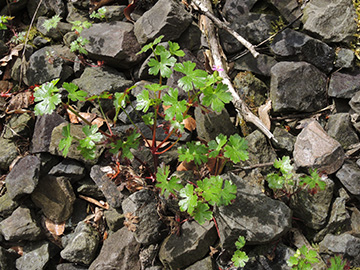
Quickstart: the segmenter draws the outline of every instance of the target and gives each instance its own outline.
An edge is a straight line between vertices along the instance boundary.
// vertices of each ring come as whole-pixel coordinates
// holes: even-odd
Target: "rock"
[[[24,113],[17,115],[15,114],[13,115],[5,128],[5,133],[2,138],[11,139],[16,139],[20,137],[30,138],[34,124],[34,119],[30,114],[26,113]]]
[[[55,222],[60,223],[67,220],[71,216],[73,209],[73,205],[76,198],[69,180],[65,177],[56,177],[47,175],[40,178],[38,185],[34,191],[31,196],[32,201],[40,208],[46,217]]]
[[[185,269],[186,270],[200,270],[198,269],[205,270],[211,270],[216,269],[213,261],[210,256],[208,256],[203,259],[198,261]]]
[[[203,113],[199,107],[196,107],[195,110],[196,130],[199,137],[207,141],[213,140],[221,133],[228,136],[235,134],[236,130],[234,125],[231,121],[228,113],[225,109],[220,112],[213,112]]]
[[[356,209],[358,208],[354,208],[352,209],[351,222],[351,228],[354,233],[358,235],[360,234],[360,210]]]
[[[50,259],[54,254],[55,248],[52,244],[44,240],[40,242],[34,242],[29,244],[24,247],[22,256],[16,260],[16,268],[19,270],[34,270],[45,269]]]
[[[140,264],[138,255],[140,250],[140,245],[135,239],[133,233],[129,231],[125,226],[123,228],[112,234],[105,240],[100,252],[99,256],[93,261],[88,270],[102,270],[107,268],[114,270],[133,270],[140,269]]]
[[[359,167],[354,161],[350,160],[346,160],[343,165],[340,169],[336,174],[336,176],[340,181],[345,188],[353,195],[358,196],[360,199],[360,169]]]
[[[60,124],[65,122],[65,121],[61,116],[54,112],[51,114],[46,114],[42,116],[38,116],[37,119],[35,123],[34,132],[31,143],[31,153],[33,153],[48,152],[51,140],[51,134],[54,128]]]
[[[350,115],[347,113],[337,113],[330,116],[328,120],[327,132],[329,136],[330,136],[336,140],[341,144],[344,149],[346,149],[351,145],[359,142],[359,139],[357,135],[355,130],[353,128],[350,119]]]
[[[309,32],[318,37],[326,42],[348,42],[352,40],[354,35],[356,32],[356,21],[353,19],[356,18],[355,10],[352,3],[346,0],[316,0],[308,3],[303,10],[302,22],[304,23],[304,30]]]
[[[107,22],[118,21],[123,21],[124,17],[125,19],[124,10],[127,6],[125,5],[121,5],[119,6],[115,5],[113,6],[106,6],[105,11],[105,17]]]
[[[317,230],[323,228],[326,223],[333,195],[334,183],[331,179],[327,178],[321,180],[327,184],[324,190],[320,190],[314,195],[308,192],[308,190],[302,190],[293,195],[290,203],[290,207],[294,212],[294,216],[298,217],[307,227]]]
[[[181,235],[179,236],[172,234],[170,235],[162,242],[159,253],[159,258],[165,268],[173,270],[181,268],[182,269],[187,267],[201,259],[209,252],[209,248],[214,245],[217,239],[216,229],[214,223],[207,222],[201,226],[196,222],[191,222],[187,221],[181,227]]]
[[[39,16],[46,16],[51,17],[55,12],[55,15],[60,15],[58,16],[63,17],[65,15],[66,11],[64,1],[60,0],[48,0],[42,1],[42,2],[38,10],[36,11],[38,5],[40,1],[41,0],[35,0],[31,1],[28,1],[27,7],[28,15],[29,13],[29,18],[32,18],[34,15],[37,20]]]
[[[29,208],[24,207],[20,206],[10,216],[4,220],[0,222],[0,232],[4,237],[6,241],[17,241],[24,240],[33,241],[38,240],[42,235],[41,229],[36,223]]]
[[[71,53],[69,48],[59,45],[45,47],[38,50],[32,54],[29,60],[29,65],[26,72],[26,79],[25,83],[28,85],[42,84],[49,81],[60,78],[60,84],[63,82],[73,74],[73,70],[70,66],[71,62],[68,60],[63,60],[66,59],[75,60],[75,54]]]
[[[150,245],[141,249],[139,254],[139,258],[141,263],[141,269],[153,269],[153,267],[159,267],[154,269],[155,270],[156,269],[160,270],[164,268],[160,266],[154,266],[156,257],[158,253],[159,245],[157,244],[155,245]]]
[[[40,160],[35,156],[28,155],[20,159],[15,165],[6,178],[6,185],[9,196],[12,200],[17,200],[24,196],[32,193],[36,187],[38,183],[40,170]]]
[[[66,19],[67,22],[82,21],[80,22],[88,21],[89,11],[89,2],[83,1],[77,1],[73,3],[72,1],[67,3],[67,11],[68,11]],[[76,2],[80,2],[81,3],[80,5],[76,5]]]
[[[351,235],[347,233],[346,233],[339,235],[335,235],[329,234],[325,236],[324,240],[319,243],[319,252],[321,253],[334,254],[340,254],[349,255],[352,257],[356,257],[360,252],[360,239]]]
[[[104,199],[104,195],[102,192],[95,183],[89,176],[86,176],[85,178],[81,180],[76,183],[78,185],[77,192],[78,193],[87,196],[97,199]]]
[[[133,83],[132,81],[125,78],[124,74],[112,68],[108,67],[102,68],[104,67],[86,67],[83,73],[80,78],[73,80],[73,83],[79,86],[79,88],[87,92],[89,96],[95,95],[99,95],[105,91],[108,91],[112,93],[117,92],[121,92],[132,85]]]
[[[51,169],[48,173],[49,175],[58,176],[63,176],[69,178],[72,183],[73,183],[85,177],[85,170],[84,166],[80,163],[74,160],[70,160],[66,159],[59,163]]]
[[[87,159],[81,154],[81,150],[78,149],[79,143],[78,141],[73,140],[68,152],[67,157],[80,161],[86,164],[95,164],[98,160],[104,150],[104,146],[100,145],[97,145],[94,155],[94,159]],[[59,142],[63,137],[62,133],[63,127],[68,126],[66,122],[55,127],[52,132],[51,136],[51,140],[49,148],[49,152],[53,155],[62,156],[62,152],[59,148]],[[71,128],[70,127],[70,132],[71,136],[81,139],[85,138],[85,135],[82,130],[82,126],[77,125],[73,124],[70,124]]]
[[[240,235],[246,237],[246,243],[251,245],[268,243],[277,239],[283,235],[291,228],[292,212],[283,202],[269,198],[258,189],[252,187],[239,177],[232,174],[224,175],[223,180],[230,180],[237,185],[237,197],[231,205],[219,207],[215,213],[215,217],[217,221],[220,234],[220,242],[223,249],[235,250],[235,243]]]
[[[340,72],[336,72],[331,75],[331,76],[329,84],[328,95],[331,97],[340,98],[351,99],[359,90],[360,92],[360,72],[354,72],[348,73]]]
[[[44,26],[45,21],[50,19],[47,17],[39,17],[36,25],[39,32],[45,36],[52,38],[50,39],[58,40],[62,40],[64,36],[65,35],[69,32],[70,32],[72,28],[72,24],[68,23],[60,22],[57,23],[56,28],[52,28],[48,31]],[[67,44],[65,45],[69,45],[71,44]]]
[[[136,230],[134,231],[134,235],[137,242],[146,246],[147,245],[154,244],[161,241],[164,236],[162,232],[164,232],[163,224],[158,214],[157,209],[157,203],[155,193],[149,190],[144,189],[130,195],[130,196],[123,201],[122,207],[124,214],[130,213],[134,216],[138,216],[140,222],[136,224]]]
[[[2,247],[0,247],[0,269],[12,270],[16,270],[15,265],[15,261],[19,256],[15,251],[10,249],[8,250],[7,250]]]
[[[124,196],[117,188],[117,187],[114,182],[110,180],[103,168],[98,165],[94,165],[91,169],[90,175],[91,179],[95,182],[99,189],[101,190],[110,206],[114,208],[117,208],[121,207],[121,204],[124,198]]]
[[[7,192],[1,196],[0,199],[0,217],[6,218],[10,216],[11,214],[19,205],[17,202],[12,200],[9,195],[9,192]]]
[[[271,45],[271,49],[275,54],[281,58],[289,58],[295,60],[308,62],[308,63],[312,64],[325,73],[329,73],[333,68],[333,64],[335,56],[335,53],[333,49],[325,43],[319,40],[310,37],[304,34],[288,28],[283,31],[279,33],[275,36]]]
[[[289,133],[286,129],[278,127],[275,127],[273,134],[277,140],[274,144],[275,147],[284,150],[288,153],[292,153],[293,149],[294,149],[294,145],[296,141],[296,136],[293,135]]]
[[[29,0],[18,0],[20,1],[12,2],[8,3],[0,12],[1,15],[6,15],[10,14],[13,16],[18,15],[18,13],[22,11],[25,8],[28,1]]]
[[[227,21],[231,22],[235,20],[240,16],[249,14],[250,11],[253,7],[257,0],[246,0],[242,1],[236,0],[227,0],[224,5],[222,11]]]
[[[79,264],[71,263],[61,263],[63,264],[59,264],[56,266],[56,270],[88,270],[88,267],[77,265]]]
[[[197,24],[193,22],[190,25],[181,35],[178,40],[179,45],[182,50],[186,49],[192,51],[196,51],[201,48],[201,43],[202,33]]]
[[[277,62],[274,57],[269,56],[264,54],[260,54],[257,58],[255,58],[250,54],[246,54],[246,55],[240,58],[235,61],[234,68],[238,70],[242,70],[249,71],[256,74],[270,77],[270,71],[271,69]]]
[[[18,155],[18,151],[17,147],[13,141],[11,140],[5,139],[1,137],[0,138],[0,169],[2,169],[6,171],[8,170],[10,165],[15,159]]]
[[[300,133],[297,137],[294,147],[293,155],[295,164],[299,167],[316,168],[321,172],[325,172],[327,174],[331,174],[337,171],[343,164],[345,156],[344,151],[339,142],[330,137],[323,129],[317,121],[311,121]]]
[[[355,60],[355,56],[354,51],[350,50],[352,49],[341,48],[337,51],[336,55],[335,64],[335,68],[342,68],[347,69],[352,68]]]
[[[95,259],[97,252],[97,248],[100,242],[100,238],[98,233],[94,227],[84,222],[80,222],[77,226],[74,232],[69,238],[70,238],[66,244],[64,249],[60,253],[61,257],[66,260],[70,262],[83,264],[88,265]]]
[[[272,102],[272,107],[275,112],[290,112],[294,111],[299,112],[312,112],[320,109],[326,106],[326,76],[315,67],[305,62],[279,62],[271,68],[270,98]]]
[[[110,210],[104,211],[104,214],[106,222],[107,225],[112,232],[115,232],[124,226],[124,224],[123,226],[125,220],[124,215],[122,212],[117,209],[113,208],[108,209]]]
[[[349,103],[349,104],[351,108],[355,113],[360,114],[360,91],[357,91],[352,97]]]
[[[192,17],[190,13],[185,10],[183,5],[173,0],[159,0],[151,9],[146,12],[138,19],[134,25],[134,32],[138,42],[142,45],[152,41],[159,36],[164,35],[164,39],[162,41],[174,40],[178,39],[191,23],[192,21]]]
[[[130,23],[117,21],[115,22],[94,24],[88,29],[84,29],[81,34],[81,37],[85,38],[90,41],[85,47],[89,54],[88,54],[91,59],[105,61],[107,65],[109,65],[118,68],[126,69],[136,64],[143,59],[143,55],[137,55],[141,48],[134,35],[134,26]]]
[[[299,2],[295,0],[270,0],[270,3],[274,5],[281,14],[286,20],[287,22],[291,23],[300,17],[302,14],[300,7]]]

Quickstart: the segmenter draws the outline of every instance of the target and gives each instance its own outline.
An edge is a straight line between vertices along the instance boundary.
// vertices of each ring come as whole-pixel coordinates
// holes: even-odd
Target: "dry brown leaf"
[[[0,60],[0,66],[5,66],[9,63],[8,62],[12,60],[13,56],[17,56],[19,55],[19,51],[23,50],[24,44],[19,44],[10,51],[9,55],[7,55],[1,59]]]
[[[23,254],[23,247],[19,246],[13,246],[9,248],[17,252],[18,255],[22,256]]]
[[[149,145],[152,145],[152,140],[146,139],[144,139],[145,145],[147,147],[149,147]],[[167,142],[163,143],[161,147],[164,147],[170,143],[171,142]],[[162,141],[156,141],[155,144],[156,142],[156,146],[160,144]]]
[[[109,208],[109,206],[107,202],[99,201],[90,197],[85,196],[83,195],[79,195],[79,198],[83,199],[102,208],[108,210]]]
[[[32,93],[29,91],[25,91],[12,96],[7,107],[6,112],[9,113],[15,112],[27,108],[34,103],[34,101]]]
[[[46,228],[52,235],[56,236],[60,236],[64,233],[65,227],[65,222],[57,223],[56,223],[47,218],[45,218],[45,224]]]
[[[124,221],[124,225],[128,228],[129,231],[135,232],[137,228],[137,225],[139,222],[140,221],[138,216],[134,216],[133,213],[128,212],[124,215],[127,220]]]
[[[99,128],[105,123],[105,120],[99,117],[95,118],[91,123],[93,125],[97,125],[98,129]]]
[[[261,121],[266,127],[269,131],[271,126],[271,121],[269,115],[269,113],[271,109],[271,101],[272,100],[268,99],[265,104],[261,105],[258,110],[259,117]]]
[[[184,118],[183,123],[184,125],[187,130],[192,131],[196,129],[196,121],[193,117],[189,117],[185,119]]]
[[[129,21],[134,22],[131,17],[131,13],[135,10],[136,6],[135,0],[132,0],[129,4],[124,10],[124,14],[125,18]]]
[[[211,246],[210,247],[210,253],[209,254],[212,258],[213,256],[214,255],[220,251],[215,248]]]
[[[182,162],[178,165],[178,166],[176,170],[179,171],[191,171],[196,169],[196,166],[194,162],[193,161],[189,162],[184,161]]]

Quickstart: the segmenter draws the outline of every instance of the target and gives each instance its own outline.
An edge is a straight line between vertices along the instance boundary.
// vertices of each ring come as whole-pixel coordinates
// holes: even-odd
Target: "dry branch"
[[[202,21],[205,23],[204,30],[207,40],[212,56],[214,65],[222,68],[219,70],[219,74],[223,79],[223,83],[227,85],[231,94],[233,98],[233,103],[240,117],[242,117],[248,122],[252,123],[270,139],[276,141],[274,136],[261,121],[260,119],[251,112],[244,101],[240,97],[234,88],[224,66],[222,62],[220,53],[221,49],[216,32],[215,26],[209,18],[210,16],[207,14],[211,14],[211,16],[216,18],[211,11],[211,0],[193,0],[195,3],[206,16]],[[254,49],[253,45],[244,39],[250,46],[246,46],[251,52],[250,48]]]

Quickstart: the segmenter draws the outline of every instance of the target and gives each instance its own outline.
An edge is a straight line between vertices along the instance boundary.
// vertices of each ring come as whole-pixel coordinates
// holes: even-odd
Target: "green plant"
[[[287,263],[292,269],[301,270],[312,270],[313,268],[312,264],[317,263],[320,261],[316,258],[318,253],[314,250],[310,249],[310,251],[304,244],[301,248],[297,249],[294,255],[290,257]]]
[[[49,19],[44,21],[43,26],[46,30],[46,31],[50,31],[52,28],[56,28],[58,24],[61,20],[61,17],[58,15],[54,15],[53,17]]]
[[[344,270],[346,266],[346,261],[344,262],[340,256],[337,256],[330,258],[330,267],[327,269],[332,270]]]
[[[90,18],[94,19],[98,19],[101,20],[105,19],[106,13],[106,7],[102,7],[100,8],[96,11],[94,11],[90,14]]]
[[[246,263],[249,259],[245,252],[244,252],[239,249],[242,249],[245,245],[245,239],[243,236],[239,236],[238,240],[235,243],[237,249],[236,250],[233,255],[231,260],[232,260],[234,266],[237,267],[244,267]]]
[[[2,15],[0,17],[0,30],[6,30],[7,28],[6,23],[7,25],[8,21],[14,19],[14,17]]]

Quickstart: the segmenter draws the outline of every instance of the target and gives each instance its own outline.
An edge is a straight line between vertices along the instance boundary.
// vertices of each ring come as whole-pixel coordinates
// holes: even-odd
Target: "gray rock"
[[[74,83],[79,86],[79,88],[87,92],[89,96],[95,95],[99,95],[105,91],[114,92],[120,92],[124,91],[128,87],[132,86],[133,82],[125,78],[124,74],[112,68],[108,67],[102,68],[104,67],[86,67],[83,73],[80,78],[73,80],[73,84]]]
[[[14,142],[11,140],[5,139],[1,137],[0,138],[0,169],[2,169],[6,171],[8,170],[10,165],[15,159],[18,155],[18,149]]]
[[[80,22],[88,21],[89,11],[89,2],[83,1],[77,1],[73,3],[72,0],[70,3],[70,0],[67,4],[67,11],[68,11],[66,19],[67,22],[82,21]],[[77,3],[82,3],[79,5],[77,5]]]
[[[35,0],[31,1],[28,1],[27,7],[28,15],[29,13],[29,18],[32,18],[35,14],[35,18],[38,19],[39,16],[46,16],[50,17],[55,14],[56,15],[58,15],[62,17],[65,15],[66,11],[64,1],[60,0],[48,0],[42,1],[42,2],[39,8],[36,13],[36,11],[37,7],[40,1],[41,0]]]
[[[19,270],[34,270],[45,269],[50,259],[54,254],[54,247],[52,247],[52,244],[46,241],[42,241],[40,242],[35,242],[24,246],[23,255],[16,260],[16,268]]]
[[[9,192],[6,192],[5,194],[0,197],[0,217],[6,218],[11,215],[11,214],[19,205],[17,202],[12,200],[9,195]]]
[[[157,243],[163,238],[162,227],[162,222],[157,212],[157,203],[155,193],[149,190],[144,189],[130,195],[130,196],[123,201],[122,207],[124,214],[129,213],[139,218],[139,223],[136,224],[136,229],[134,232],[134,234],[136,241],[144,245],[148,245]]]
[[[35,124],[34,131],[31,144],[31,152],[33,153],[48,152],[51,140],[51,134],[54,128],[60,124],[65,122],[65,121],[61,116],[54,112],[51,114],[46,114],[42,116],[38,116],[36,121]]]
[[[270,3],[272,3],[286,20],[287,21],[290,23],[291,23],[299,17],[302,13],[300,7],[299,2],[295,0],[270,0]]]
[[[164,35],[163,41],[172,40],[177,40],[192,22],[192,17],[190,13],[185,10],[183,5],[173,0],[159,0],[153,7],[142,15],[136,22],[134,26],[134,32],[138,42],[142,45],[147,43],[162,35]]]
[[[26,84],[30,85],[41,84],[48,82],[52,80],[60,78],[60,84],[68,78],[73,74],[73,70],[70,66],[69,60],[64,60],[67,59],[75,60],[75,54],[71,53],[69,48],[58,45],[44,47],[38,50],[32,54],[29,60],[29,65],[26,72]]]
[[[340,169],[336,174],[336,176],[347,190],[352,194],[356,196],[360,196],[360,169],[359,167],[354,161],[350,160],[346,160],[343,165]]]
[[[338,52],[337,50],[335,62],[335,68],[348,68],[346,69],[352,68],[355,60],[355,56],[354,51],[350,50],[352,49],[340,48]]]
[[[77,182],[78,187],[76,191],[81,194],[87,196],[97,199],[104,199],[104,196],[102,192],[95,183],[90,177],[85,177],[85,178]]]
[[[0,247],[0,269],[9,270],[16,270],[15,265],[15,261],[19,256],[15,251],[10,249],[8,250],[7,250],[2,247]]]
[[[35,156],[28,155],[20,159],[15,165],[6,178],[6,186],[8,191],[9,197],[13,200],[17,200],[24,196],[32,193],[36,187],[38,183],[40,170],[40,160]]]
[[[207,254],[208,254],[210,246],[214,245],[218,237],[217,236],[215,225],[213,223],[207,222],[205,224],[201,225],[194,221],[192,222],[185,222],[181,227],[181,235],[179,236],[172,234],[170,235],[162,242],[159,253],[159,258],[165,268],[173,270],[187,267],[201,259]]]
[[[359,142],[359,139],[355,131],[352,126],[350,119],[350,115],[347,113],[337,113],[330,116],[328,120],[327,132],[329,136],[330,136],[336,140],[341,144],[344,149],[346,149],[351,145]]]
[[[200,270],[198,269],[205,270],[211,270],[216,269],[215,264],[210,256],[208,256],[203,259],[198,261],[192,265],[186,268],[185,270]]]
[[[221,133],[228,136],[235,134],[236,130],[234,125],[231,121],[228,113],[225,109],[220,112],[213,112],[203,113],[200,107],[196,107],[195,110],[196,129],[199,137],[207,141],[213,140]]]
[[[70,238],[66,244],[64,249],[60,253],[61,257],[66,260],[70,262],[83,264],[88,265],[96,258],[97,248],[100,242],[100,238],[98,233],[94,227],[84,222],[80,222],[77,226],[74,232],[70,237]]]
[[[269,198],[258,189],[252,187],[239,177],[233,174],[229,174],[222,177],[226,180],[230,180],[237,185],[237,197],[231,205],[220,207],[215,213],[215,217],[217,221],[220,234],[220,243],[224,249],[235,250],[235,243],[240,235],[246,237],[246,243],[251,245],[258,244],[264,244],[275,240],[285,234],[291,227],[292,212],[283,202]]]
[[[105,269],[120,270],[129,270],[140,269],[140,264],[138,255],[140,250],[140,245],[135,239],[133,233],[129,231],[125,226],[123,228],[112,234],[105,240],[100,252],[99,256],[93,261],[88,270],[101,270]]]
[[[316,230],[323,228],[326,223],[332,199],[334,186],[334,182],[328,178],[322,180],[326,182],[326,186],[324,190],[319,190],[316,194],[312,195],[306,190],[302,190],[293,195],[290,203],[290,207],[294,212],[294,216],[299,217],[306,226]]]
[[[125,220],[124,215],[122,212],[117,209],[113,208],[108,209],[110,210],[104,211],[104,215],[106,222],[107,225],[112,232],[115,232],[124,226],[123,224]]]
[[[351,219],[351,226],[352,232],[353,230],[355,234],[360,235],[360,210],[354,207],[352,210]]]
[[[358,72],[346,73],[340,72],[336,72],[331,75],[331,76],[329,84],[328,95],[331,97],[340,98],[351,99],[360,89],[359,85],[360,83],[360,73]]]
[[[355,113],[360,114],[360,91],[357,91],[352,97],[349,103],[349,104],[351,108]]]
[[[0,231],[4,237],[6,241],[15,241],[24,240],[33,241],[38,240],[42,235],[41,229],[36,223],[31,213],[30,209],[22,206],[20,206],[7,218],[0,223]]]
[[[289,112],[293,111],[300,112],[310,112],[318,110],[326,106],[326,76],[315,67],[305,62],[279,62],[271,68],[271,75],[270,98],[272,101],[272,107],[275,112]]]
[[[34,124],[34,119],[30,114],[26,113],[22,113],[17,115],[15,114],[12,116],[8,123],[5,127],[5,133],[2,138],[11,139],[12,139],[20,137],[30,138]]]
[[[185,49],[185,48],[191,51],[197,50],[200,49],[201,45],[201,41],[202,33],[197,24],[193,22],[182,34],[179,38],[178,42],[180,47],[180,48]]]
[[[83,266],[73,263],[61,263],[63,264],[59,264],[56,266],[56,270],[88,270],[88,267]]]
[[[331,174],[337,171],[343,164],[345,156],[344,151],[339,142],[330,137],[323,129],[317,121],[311,121],[298,135],[295,143],[293,155],[295,164],[299,167],[314,168],[318,168],[320,172],[324,172],[328,174]]]
[[[325,43],[319,40],[310,37],[304,34],[288,28],[281,32],[277,34],[274,38],[272,43],[270,47],[274,53],[280,57],[286,57],[290,58],[294,60],[304,61],[312,64],[325,73],[329,73],[333,68],[333,64],[335,56],[335,53],[333,49]]]
[[[60,22],[59,21],[56,27],[49,30],[49,31],[43,26],[46,20],[50,20],[49,19],[48,17],[39,17],[36,26],[39,32],[45,36],[49,37],[55,40],[62,40],[65,34],[71,31],[72,27],[72,24],[68,23]],[[71,43],[67,44],[65,45],[71,45],[69,44]]]
[[[353,36],[356,32],[356,21],[353,19],[356,18],[355,10],[352,3],[346,0],[316,0],[308,3],[303,11],[304,14],[301,21],[305,24],[303,29],[319,37],[326,42],[347,42],[352,40]]]
[[[273,134],[277,140],[278,141],[274,143],[274,146],[281,149],[286,151],[288,153],[292,153],[296,139],[296,136],[293,135],[289,133],[286,129],[278,127],[275,127]]]
[[[81,34],[81,37],[88,39],[90,42],[85,47],[89,54],[88,55],[91,59],[105,61],[107,64],[116,68],[121,68],[126,69],[136,64],[143,59],[143,55],[137,55],[141,48],[134,35],[134,26],[130,23],[117,21],[117,22],[93,24],[89,29],[84,29]]]
[[[319,253],[335,254],[339,254],[349,255],[352,257],[354,257],[360,253],[360,239],[351,235],[352,234],[345,233],[340,235],[335,235],[329,234],[325,236],[324,240],[319,243]],[[357,246],[357,249],[353,249],[354,246]]]
[[[270,71],[271,69],[277,62],[274,57],[269,56],[264,54],[260,54],[257,58],[255,58],[250,54],[246,54],[246,55],[240,58],[235,61],[234,68],[238,70],[242,70],[249,71],[256,74],[270,77]]]
[[[157,244],[155,245],[150,245],[141,249],[139,254],[139,258],[141,263],[141,269],[147,269],[145,270],[153,269],[152,267],[160,267],[160,270],[162,269],[162,267],[154,265],[155,260],[158,253],[159,245]]]
[[[254,5],[257,1],[258,0],[246,0],[242,1],[236,0],[227,0],[224,5],[222,11],[226,17],[227,21],[231,22],[235,20],[240,16],[249,14],[250,11]]]
[[[113,181],[111,181],[106,172],[105,173],[99,165],[94,165],[91,169],[90,175],[91,179],[95,182],[99,189],[101,190],[110,206],[114,208],[118,208],[121,207],[122,200],[124,199],[124,195],[117,189],[117,187]]]
[[[71,216],[73,209],[73,205],[76,198],[69,180],[64,177],[55,177],[47,175],[40,178],[38,185],[34,191],[31,196],[32,200],[42,211],[46,217],[55,222],[62,222],[67,220]]]
[[[50,175],[57,176],[64,176],[70,179],[71,182],[73,183],[81,179],[85,176],[85,170],[84,166],[80,163],[74,160],[70,160],[66,159],[59,163],[50,170],[48,174]]]
[[[112,5],[107,5],[105,8],[105,17],[107,22],[118,21],[123,21],[124,17],[125,19],[124,10],[127,6],[126,5],[122,5],[116,6],[118,5],[110,6]]]

